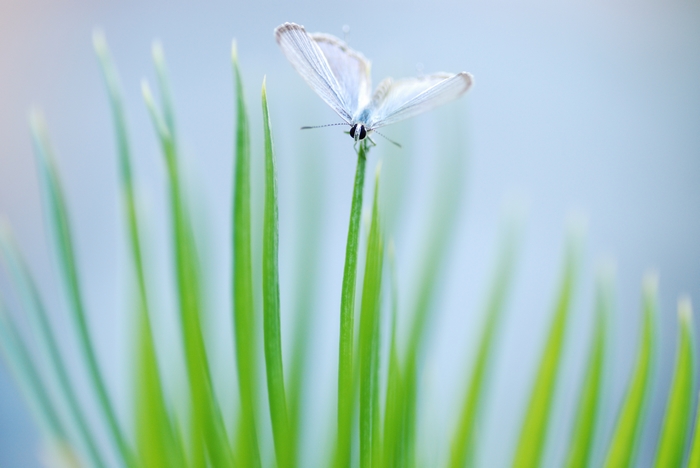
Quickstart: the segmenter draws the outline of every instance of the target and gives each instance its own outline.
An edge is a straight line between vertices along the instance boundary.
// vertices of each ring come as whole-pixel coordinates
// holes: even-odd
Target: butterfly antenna
[[[376,133],[395,145],[400,148],[402,148],[402,145],[395,141],[382,134],[375,130],[374,129],[374,133]]]
[[[316,126],[305,126],[301,127],[302,131],[304,129],[312,129],[325,127],[334,126],[344,125],[348,125],[348,124],[344,122],[342,123],[335,123],[322,125]]]

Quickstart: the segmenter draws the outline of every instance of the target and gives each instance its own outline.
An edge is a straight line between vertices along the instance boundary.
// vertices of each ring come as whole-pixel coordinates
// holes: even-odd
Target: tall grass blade
[[[381,291],[381,283],[383,259],[383,246],[378,207],[379,181],[379,169],[378,167],[375,183],[372,217],[367,248],[360,317],[359,348],[360,426],[360,467],[364,468],[371,467],[376,447],[372,443],[377,441],[377,424],[375,420],[378,409],[376,405],[378,391],[376,387],[378,363],[375,356],[377,352]]]
[[[53,230],[59,267],[63,278],[70,305],[70,310],[77,329],[82,354],[86,362],[90,382],[97,395],[100,409],[107,422],[109,433],[123,463],[127,466],[135,466],[133,455],[125,436],[119,424],[106,388],[93,346],[82,298],[67,209],[53,153],[49,143],[47,132],[42,118],[37,112],[31,115],[31,126],[38,166],[45,193],[46,208],[50,226]]]
[[[455,139],[456,135],[462,136],[461,118],[457,117],[450,120],[450,125],[443,126],[455,131],[445,133],[443,149],[444,160],[437,178],[434,183],[436,196],[429,221],[426,225],[427,240],[420,266],[415,298],[410,304],[412,311],[408,340],[406,347],[403,377],[403,400],[402,455],[405,464],[411,468],[414,464],[417,409],[419,387],[417,379],[420,374],[420,368],[424,345],[431,325],[430,320],[435,309],[431,306],[435,295],[441,282],[441,274],[449,249],[465,185],[463,177],[465,161],[464,151],[461,151],[462,142]]]
[[[41,424],[43,431],[51,438],[61,443],[68,443],[68,438],[66,430],[59,416],[55,410],[55,406],[48,395],[46,382],[42,379],[26,345],[5,307],[4,303],[0,300],[0,346],[8,364],[24,391],[25,396]]]
[[[402,466],[399,462],[399,449],[401,445],[402,413],[402,388],[396,331],[398,308],[398,285],[395,261],[395,250],[393,244],[390,240],[388,251],[391,289],[391,304],[392,310],[387,377],[385,400],[385,410],[382,443],[382,455],[381,463],[377,466]]]
[[[233,315],[239,388],[241,403],[241,414],[238,429],[236,452],[241,465],[248,467],[260,467],[260,459],[255,418],[255,411],[257,407],[256,386],[257,379],[256,358],[256,341],[252,275],[251,234],[250,136],[248,119],[244,99],[243,86],[238,61],[235,41],[232,46],[232,60],[235,79],[236,103],[236,145],[234,169],[233,218]]]
[[[93,35],[93,42],[107,88],[115,130],[120,180],[126,220],[132,264],[136,275],[138,321],[139,321],[137,346],[139,350],[136,366],[136,419],[137,446],[141,462],[147,466],[184,465],[184,451],[175,433],[167,411],[157,360],[149,315],[146,285],[132,172],[129,142],[118,75],[103,35],[97,32]]]
[[[70,414],[77,427],[91,463],[96,467],[101,467],[105,465],[96,443],[93,433],[88,424],[82,407],[77,400],[77,394],[64,364],[65,360],[60,350],[37,287],[19,250],[11,234],[9,226],[0,225],[0,252],[11,273],[16,289],[20,292],[23,308],[29,313],[33,329],[39,336],[38,342],[42,345],[44,357],[50,363],[59,385],[59,390],[62,398],[67,402]]]
[[[481,336],[476,359],[469,382],[469,387],[465,395],[458,425],[452,443],[450,467],[455,468],[460,468],[465,466],[469,460],[473,460],[474,442],[474,432],[485,388],[497,331],[510,289],[513,278],[519,228],[516,224],[515,220],[511,220],[506,230],[502,243],[495,273],[492,282],[486,308],[486,320]]]
[[[161,144],[161,148],[165,158],[169,181],[173,237],[175,252],[175,270],[182,331],[184,339],[185,360],[188,374],[191,401],[190,440],[190,464],[196,468],[205,466],[205,447],[210,463],[215,466],[231,466],[233,461],[220,409],[214,396],[211,376],[204,342],[201,319],[201,298],[199,270],[199,264],[196,253],[193,230],[183,194],[182,183],[179,172],[176,136],[172,131],[174,127],[174,118],[169,106],[171,99],[168,92],[165,65],[162,49],[156,44],[153,51],[154,61],[161,85],[161,91],[166,108],[165,115],[169,117],[170,122],[158,111],[148,85],[144,82],[142,89],[145,101]]]
[[[277,466],[283,468],[295,466],[292,456],[290,432],[284,383],[280,322],[279,275],[278,266],[278,210],[275,162],[265,83],[264,79],[262,91],[265,151],[265,182],[263,260],[263,294],[265,355],[268,387],[268,394],[277,462]]]
[[[596,318],[585,378],[582,386],[572,440],[567,462],[568,468],[585,468],[589,466],[600,404],[602,383],[604,373],[606,329],[606,324],[612,309],[612,281],[611,274],[605,272],[600,274],[597,287],[596,310]]]
[[[621,411],[618,417],[616,428],[610,445],[605,464],[607,468],[629,467],[634,466],[636,448],[638,444],[638,439],[643,427],[645,405],[650,393],[652,385],[652,363],[655,340],[654,321],[656,316],[657,300],[657,287],[658,281],[655,275],[650,274],[645,278],[643,290],[643,328],[637,358],[636,367]]]
[[[693,430],[694,432],[691,449],[689,458],[688,467],[692,468],[700,466],[700,403],[696,407],[696,418]],[[696,401],[700,401],[700,397]]]
[[[572,235],[567,246],[565,262],[562,274],[562,280],[556,303],[553,319],[534,384],[514,459],[513,466],[520,468],[534,468],[540,466],[545,444],[548,424],[564,342],[564,338],[574,290],[580,246],[577,237]]]
[[[680,329],[675,369],[668,400],[656,461],[656,468],[675,467],[682,466],[689,425],[691,420],[694,378],[694,360],[692,310],[689,298],[684,298],[679,301],[678,310]]]
[[[356,172],[353,191],[347,242],[341,297],[338,385],[338,417],[337,442],[335,456],[335,467],[344,468],[350,464],[352,431],[352,421],[354,394],[353,374],[354,315],[357,267],[358,244],[363,200],[363,196],[367,151],[366,139],[359,144]]]

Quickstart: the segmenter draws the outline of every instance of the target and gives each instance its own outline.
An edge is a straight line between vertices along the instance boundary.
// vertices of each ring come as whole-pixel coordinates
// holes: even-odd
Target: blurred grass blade
[[[635,370],[621,411],[618,417],[616,428],[609,449],[605,466],[609,468],[627,467],[634,466],[636,448],[638,444],[638,439],[643,427],[645,406],[652,387],[652,363],[655,340],[654,325],[657,303],[657,287],[658,281],[655,275],[649,273],[644,281],[643,296],[643,326]]]
[[[167,414],[162,399],[162,390],[152,337],[152,331],[147,316],[141,312],[139,316],[140,324],[138,328],[136,345],[138,350],[134,365],[134,374],[136,390],[135,403],[135,413],[137,445],[140,460],[143,466],[184,466],[184,459],[177,459],[179,449],[172,450],[173,446],[178,440],[168,426]]]
[[[260,459],[255,418],[255,411],[257,407],[256,388],[257,377],[256,360],[256,340],[252,274],[251,237],[251,194],[250,171],[250,139],[248,119],[244,99],[243,86],[238,61],[235,41],[232,46],[232,59],[235,78],[237,118],[233,205],[233,315],[239,388],[241,403],[241,414],[238,430],[237,455],[242,466],[251,467],[260,466]]]
[[[139,325],[137,346],[139,350],[136,366],[136,423],[137,446],[141,462],[148,466],[184,465],[184,452],[175,433],[168,414],[159,373],[148,308],[147,292],[141,245],[139,235],[138,220],[131,165],[131,157],[119,79],[104,37],[102,33],[96,32],[93,36],[93,42],[107,88],[115,130],[121,187],[133,267],[136,275],[138,316]]]
[[[4,260],[10,271],[16,288],[20,293],[24,309],[29,313],[34,331],[39,334],[38,342],[42,345],[45,358],[50,363],[58,381],[61,396],[68,404],[71,416],[77,426],[91,462],[93,466],[100,467],[105,466],[104,462],[95,442],[92,431],[89,427],[82,407],[78,402],[76,393],[65,366],[65,361],[61,352],[36,285],[20,252],[11,234],[9,227],[2,224],[0,228],[0,251]]]
[[[565,333],[569,315],[578,266],[578,258],[580,250],[580,241],[575,234],[571,234],[568,243],[562,278],[552,322],[545,347],[543,351],[531,395],[514,460],[513,466],[520,468],[534,468],[540,466],[545,444],[549,419],[564,342]]]
[[[391,467],[396,466],[402,466],[399,462],[399,452],[402,422],[402,391],[396,332],[398,308],[398,288],[396,272],[394,243],[390,240],[388,251],[391,286],[391,300],[392,310],[386,390],[385,401],[385,410],[382,446],[382,460],[377,466]]]
[[[110,436],[124,464],[131,467],[135,464],[131,450],[120,427],[104,383],[92,342],[82,299],[67,209],[53,153],[49,144],[48,137],[42,117],[37,112],[31,115],[31,125],[37,161],[45,194],[46,206],[49,222],[54,234],[58,262],[70,304],[70,310],[77,328],[81,351],[86,363],[91,384],[97,395],[100,409],[107,422]]]
[[[601,391],[605,359],[606,337],[606,324],[612,310],[612,299],[613,289],[611,273],[603,272],[598,279],[596,305],[596,318],[586,373],[582,386],[572,440],[567,462],[569,468],[585,468],[589,465],[598,417],[600,403],[602,399]]]
[[[436,195],[427,228],[425,248],[418,272],[415,298],[411,304],[412,312],[408,340],[405,351],[405,370],[403,374],[403,390],[402,455],[407,466],[413,466],[418,395],[419,387],[417,379],[420,374],[420,362],[424,353],[423,346],[430,327],[431,314],[435,309],[431,307],[437,289],[441,283],[441,274],[449,248],[465,186],[464,179],[465,158],[461,140],[456,140],[464,135],[460,117],[456,116],[448,121],[448,125],[440,125],[444,130],[442,152],[444,160],[434,183]]]
[[[269,402],[277,462],[277,466],[282,468],[294,466],[292,455],[283,371],[280,320],[279,278],[278,263],[278,219],[276,174],[265,83],[263,79],[262,95],[265,149],[265,190],[264,213],[263,266],[264,342]]]
[[[376,176],[372,216],[366,255],[365,272],[362,293],[359,337],[360,407],[360,467],[364,468],[371,467],[375,449],[371,444],[377,440],[377,433],[373,434],[373,426],[377,425],[374,420],[378,409],[372,404],[376,400],[375,395],[378,391],[375,387],[377,376],[376,371],[378,367],[375,357],[378,334],[379,314],[381,294],[381,282],[383,258],[383,244],[378,209],[379,179],[380,170],[378,167]]]
[[[229,466],[233,463],[231,450],[229,446],[222,415],[215,397],[204,342],[201,319],[201,288],[199,264],[196,253],[194,235],[183,193],[183,187],[179,172],[178,163],[177,138],[174,132],[174,119],[170,105],[171,100],[168,90],[163,52],[157,43],[153,49],[153,57],[160,83],[167,119],[158,111],[148,85],[144,81],[142,88],[145,101],[158,135],[166,162],[170,192],[173,238],[175,253],[175,272],[182,330],[191,401],[190,442],[191,465],[197,468],[205,466],[204,445],[210,462],[213,466]]]
[[[64,425],[55,410],[55,406],[46,391],[50,387],[43,381],[31,356],[20,334],[10,316],[6,311],[4,303],[0,300],[0,347],[3,351],[8,365],[13,371],[17,380],[24,391],[23,393],[43,429],[49,437],[57,440],[61,443],[69,443]]]
[[[353,369],[354,317],[358,247],[362,206],[367,153],[368,149],[366,139],[359,144],[356,172],[353,191],[345,259],[341,297],[338,384],[338,417],[337,442],[335,456],[335,467],[342,468],[349,466],[351,453],[353,403],[354,399]]]
[[[689,457],[689,462],[687,466],[690,468],[694,468],[700,466],[700,403],[696,407],[696,417],[693,430],[694,434],[693,436],[691,449]],[[700,394],[696,401],[700,402]]]
[[[693,373],[694,367],[692,310],[689,298],[684,298],[679,301],[678,310],[680,329],[675,369],[668,400],[656,461],[656,468],[677,467],[682,466],[686,438],[691,418],[694,377]]]
[[[154,42],[152,49],[152,55],[156,71],[158,86],[161,92],[161,101],[163,120],[169,133],[174,139],[176,134],[174,111],[168,77],[163,48],[161,42]]]
[[[486,384],[487,374],[490,364],[496,334],[512,283],[519,231],[519,227],[515,220],[510,220],[503,238],[495,274],[493,278],[486,308],[486,320],[481,337],[475,364],[470,377],[468,390],[465,394],[460,418],[452,444],[450,464],[451,468],[460,468],[465,466],[468,460],[473,460],[474,440],[474,435],[479,409],[482,405],[482,399]]]

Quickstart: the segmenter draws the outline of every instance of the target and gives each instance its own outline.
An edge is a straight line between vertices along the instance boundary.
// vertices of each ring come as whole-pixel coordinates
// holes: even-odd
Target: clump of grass
[[[296,351],[291,371],[285,376],[281,327],[280,277],[278,262],[278,207],[275,156],[265,83],[262,92],[265,175],[261,259],[252,254],[251,157],[250,132],[236,47],[232,49],[236,115],[231,226],[232,318],[235,341],[235,369],[215,370],[238,373],[238,418],[224,414],[213,388],[213,371],[205,344],[203,284],[193,224],[179,168],[178,136],[163,51],[157,44],[152,50],[162,104],[157,103],[147,82],[141,88],[166,163],[173,265],[182,342],[172,345],[185,356],[188,399],[174,402],[159,371],[161,363],[155,344],[159,331],[152,326],[139,208],[133,185],[132,158],[117,73],[102,34],[93,38],[113,113],[122,201],[132,275],[135,279],[134,316],[138,325],[136,361],[133,366],[134,426],[126,429],[119,422],[95,352],[75,256],[69,211],[63,192],[58,166],[41,115],[33,114],[31,124],[46,210],[66,297],[92,391],[99,404],[100,417],[90,421],[80,403],[41,296],[6,224],[0,230],[0,249],[22,309],[29,315],[38,346],[34,349],[15,324],[15,316],[0,299],[0,345],[48,441],[60,447],[74,466],[260,467],[271,452],[278,467],[308,466],[300,456],[302,398],[300,380],[308,356]],[[387,242],[380,200],[381,171],[376,171],[366,247],[360,251],[364,185],[369,146],[363,141],[358,147],[341,295],[336,412],[332,416],[337,431],[332,451],[316,446],[335,467],[414,467],[425,447],[415,438],[421,395],[422,361],[440,266],[448,253],[449,211],[430,226],[433,234],[423,267],[406,340],[398,339],[399,299],[392,242]],[[645,411],[653,385],[657,307],[655,275],[645,279],[643,288],[642,333],[637,362],[610,441],[600,440],[597,415],[606,396],[600,388],[609,356],[607,320],[612,311],[612,278],[604,273],[599,280],[594,325],[566,460],[568,467],[590,467],[594,442],[606,446],[606,467],[635,466],[639,436],[647,421]],[[499,327],[515,277],[519,235],[518,222],[507,223],[485,306],[485,318],[467,387],[453,406],[458,415],[446,464],[454,468],[474,465],[480,449],[479,423],[493,355],[498,345]],[[517,446],[511,448],[514,467],[541,467],[550,429],[550,418],[577,281],[581,236],[570,235],[549,331],[531,389],[522,389],[528,397]],[[675,369],[656,455],[657,466],[700,466],[700,415],[691,426],[695,388],[692,314],[689,298],[679,301],[680,331]],[[260,262],[262,305],[256,307],[253,273]],[[258,359],[256,337],[262,323],[264,360]],[[258,393],[256,383],[263,375],[267,384],[267,401]],[[110,446],[100,447],[94,434],[107,433]],[[260,405],[268,409],[269,426],[261,422]],[[54,380],[58,391],[47,392]],[[260,435],[268,426],[272,437]]]

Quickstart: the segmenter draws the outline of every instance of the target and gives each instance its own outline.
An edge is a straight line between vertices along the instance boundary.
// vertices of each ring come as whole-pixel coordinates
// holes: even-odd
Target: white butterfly
[[[364,139],[376,129],[414,116],[457,99],[471,87],[473,79],[469,73],[463,72],[457,74],[439,73],[394,81],[390,78],[383,79],[372,96],[371,90],[370,63],[362,54],[350,48],[341,40],[329,34],[308,34],[302,26],[292,23],[286,23],[274,29],[275,38],[287,58],[302,77],[319,96],[350,126],[350,135],[356,142]]]

